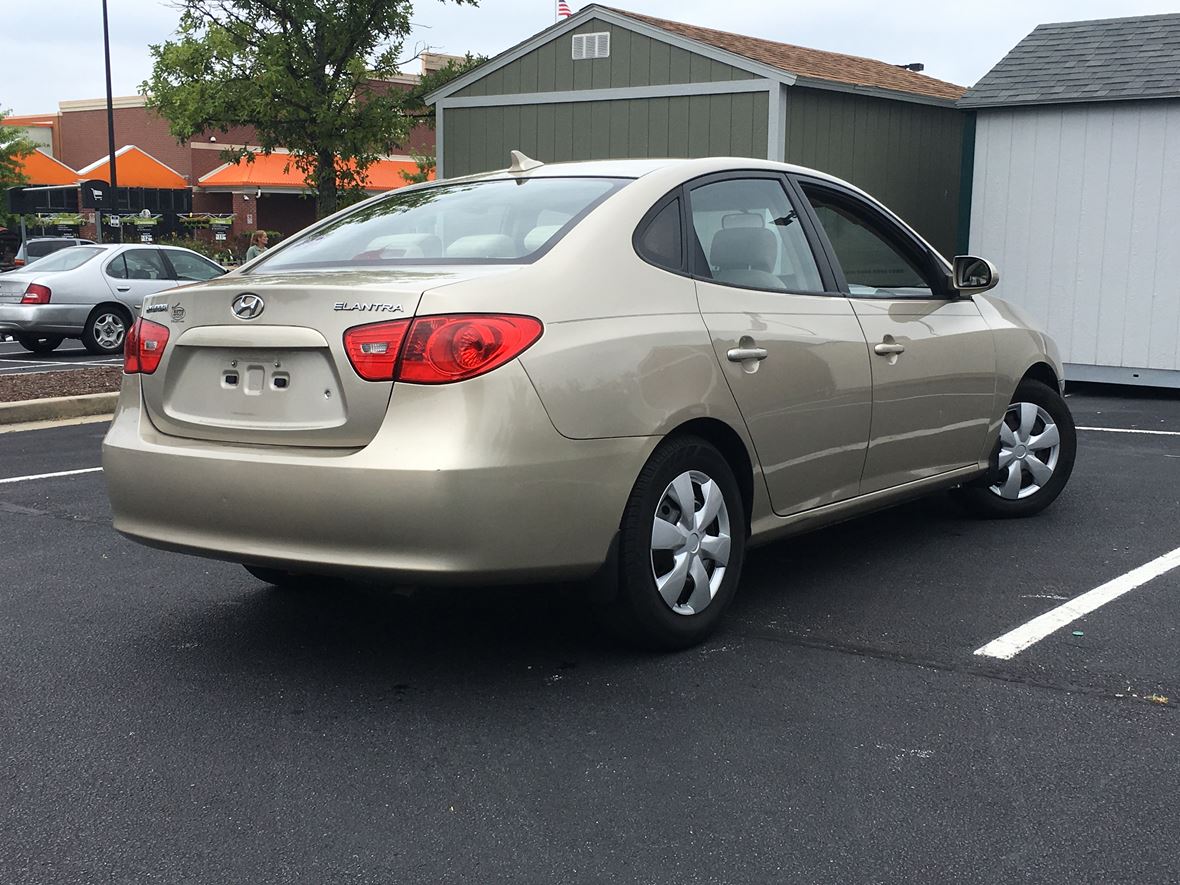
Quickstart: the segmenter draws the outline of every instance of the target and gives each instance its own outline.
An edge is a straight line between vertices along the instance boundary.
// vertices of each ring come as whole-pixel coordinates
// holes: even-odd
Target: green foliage
[[[226,132],[237,125],[254,127],[263,153],[278,147],[290,148],[295,163],[317,195],[317,214],[322,216],[337,209],[339,192],[362,192],[366,168],[404,142],[414,122],[406,92],[377,82],[398,72],[398,57],[411,28],[409,0],[176,0],[183,13],[175,39],[150,47],[154,62],[151,78],[140,86],[150,105],[169,122],[172,135],[184,141],[204,131]],[[229,162],[252,156],[251,151],[241,147],[223,152]],[[452,0],[461,4],[474,4],[477,0]]]
[[[18,187],[28,183],[22,173],[20,160],[34,151],[36,145],[27,138],[24,129],[12,126],[0,125],[0,225],[11,225],[19,222],[18,217],[5,212],[4,194],[9,188]],[[0,110],[0,124],[8,114],[7,111]]]
[[[439,69],[423,76],[407,96],[407,108],[418,117],[425,118],[432,129],[435,124],[435,107],[425,103],[425,97],[454,79],[485,62],[488,57],[467,53],[462,59],[448,61],[446,65]]]
[[[434,153],[420,153],[412,150],[411,155],[417,166],[416,171],[412,172],[401,171],[400,175],[409,184],[423,183],[429,180],[436,168],[436,157]]]

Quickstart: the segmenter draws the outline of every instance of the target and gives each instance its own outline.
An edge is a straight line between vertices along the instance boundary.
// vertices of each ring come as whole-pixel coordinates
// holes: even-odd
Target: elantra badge
[[[364,303],[336,302],[333,306],[333,310],[338,311],[393,312],[403,312],[402,304],[378,303]]]
[[[262,314],[266,304],[260,296],[250,293],[242,293],[233,300],[231,307],[233,314],[240,319],[247,320],[255,319]]]

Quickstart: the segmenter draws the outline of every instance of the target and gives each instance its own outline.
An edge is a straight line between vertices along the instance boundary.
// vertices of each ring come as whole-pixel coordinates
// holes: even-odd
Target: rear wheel
[[[82,342],[89,352],[96,355],[108,355],[123,351],[125,338],[130,325],[130,316],[124,308],[107,305],[102,305],[92,311],[87,320],[83,331]]]
[[[636,481],[621,524],[619,544],[619,584],[616,596],[600,610],[607,627],[622,638],[637,645],[664,650],[685,648],[701,642],[713,632],[736,591],[743,561],[746,538],[746,516],[738,485],[725,458],[709,443],[693,436],[669,439],[653,454]]]
[[[1076,454],[1076,431],[1068,405],[1056,390],[1039,381],[1025,380],[1019,385],[1005,414],[987,477],[957,491],[957,496],[967,509],[978,515],[991,518],[1029,517],[1048,507],[1063,490],[1071,474]]]
[[[46,354],[50,353],[59,347],[65,338],[61,336],[16,335],[16,340],[23,348],[31,352],[39,354]]]

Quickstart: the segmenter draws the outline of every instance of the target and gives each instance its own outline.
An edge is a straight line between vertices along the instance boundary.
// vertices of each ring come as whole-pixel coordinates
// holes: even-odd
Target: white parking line
[[[1136,434],[1156,435],[1165,436],[1180,436],[1180,431],[1169,431],[1138,429],[1112,428],[1106,427],[1079,426],[1075,428],[1080,431],[1090,431],[1115,433]]]
[[[976,650],[975,655],[1007,660],[1061,628],[1142,585],[1180,566],[1180,547],[1081,595],[1031,620]]]
[[[102,467],[94,467],[81,469],[15,477],[4,478],[0,478],[0,484],[9,484],[43,479],[47,479],[91,473],[101,471]]]

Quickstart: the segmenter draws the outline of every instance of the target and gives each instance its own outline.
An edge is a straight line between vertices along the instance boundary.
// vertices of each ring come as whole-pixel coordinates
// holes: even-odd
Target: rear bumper
[[[80,335],[90,308],[88,306],[47,304],[41,305],[0,304],[0,330],[16,334],[53,334],[69,336]]]
[[[588,576],[604,561],[636,476],[658,440],[644,437],[574,441],[557,434],[519,364],[513,362],[481,378],[447,387],[396,386],[385,422],[368,446],[353,450],[234,445],[167,437],[155,429],[142,406],[138,377],[125,375],[120,403],[102,448],[115,528],[130,538],[150,545],[232,561],[324,573],[368,573],[408,582],[460,584],[550,580]]]

